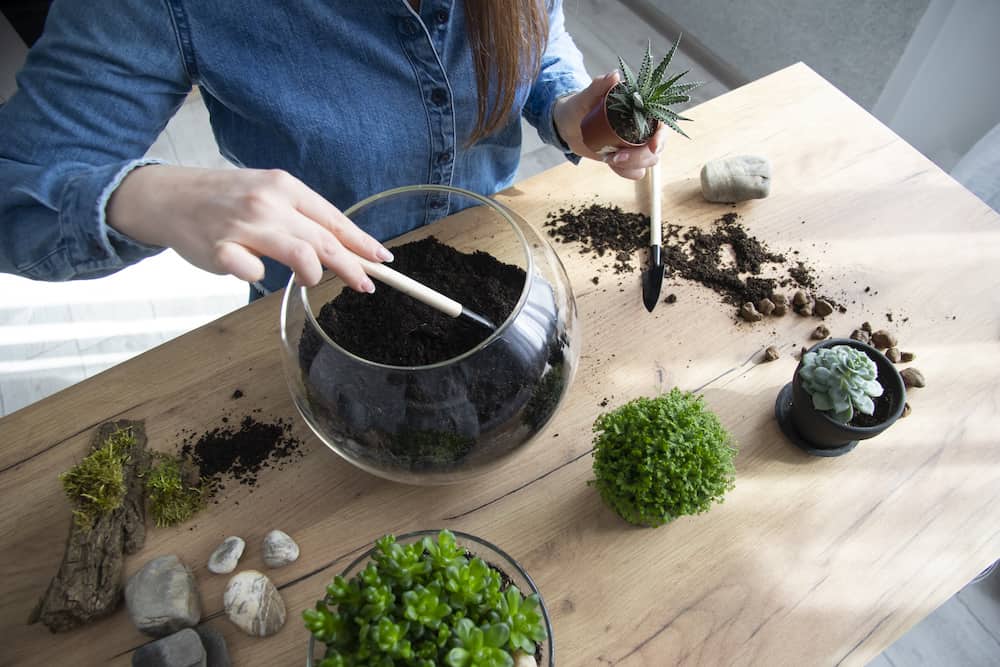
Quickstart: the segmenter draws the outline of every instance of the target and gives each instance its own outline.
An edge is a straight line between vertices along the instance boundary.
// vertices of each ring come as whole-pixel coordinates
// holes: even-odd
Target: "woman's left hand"
[[[602,155],[591,150],[584,144],[581,131],[581,123],[586,115],[620,79],[619,73],[616,71],[594,80],[586,89],[563,97],[556,101],[553,111],[553,118],[557,131],[573,152],[580,156],[605,162],[613,171],[622,177],[637,180],[644,176],[646,168],[656,164],[665,139],[668,128],[661,123],[657,131],[646,144],[638,148],[622,149],[612,154]]]

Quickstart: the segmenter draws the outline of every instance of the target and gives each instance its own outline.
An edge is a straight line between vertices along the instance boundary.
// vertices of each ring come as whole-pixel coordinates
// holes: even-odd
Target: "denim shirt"
[[[370,195],[394,187],[421,183],[450,185],[489,195],[511,184],[519,160],[522,114],[547,142],[569,152],[556,135],[551,114],[555,99],[590,84],[580,54],[564,27],[561,0],[549,1],[549,38],[538,77],[519,93],[507,123],[489,137],[467,146],[476,118],[477,93],[462,1],[422,0],[418,14],[405,0],[240,0],[56,0],[43,33],[18,76],[18,93],[0,109],[0,270],[46,281],[101,277],[162,250],[125,237],[105,224],[105,206],[112,192],[129,171],[149,161],[140,159],[197,83],[222,154],[239,167],[287,169],[342,210]],[[449,214],[448,198],[431,197],[419,210],[399,211],[366,229],[383,241]],[[279,289],[287,282],[288,269],[268,259],[264,291]]]

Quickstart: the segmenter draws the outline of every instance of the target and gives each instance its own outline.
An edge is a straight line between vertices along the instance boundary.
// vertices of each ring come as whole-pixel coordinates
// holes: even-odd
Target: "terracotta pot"
[[[846,345],[862,351],[877,365],[877,378],[886,394],[892,399],[890,413],[883,422],[869,427],[854,426],[835,421],[826,413],[815,409],[811,398],[802,385],[799,373],[802,363],[801,359],[792,380],[779,392],[775,413],[783,432],[794,443],[809,453],[821,456],[836,456],[849,452],[862,440],[874,437],[890,427],[901,415],[905,404],[905,390],[901,376],[892,363],[874,347],[852,339],[830,339],[813,346],[809,351],[841,345]]]
[[[638,144],[629,142],[619,136],[612,127],[607,114],[607,100],[610,93],[617,87],[613,86],[587,114],[581,124],[582,138],[587,147],[594,151],[603,155],[615,152],[619,149],[628,148],[639,148],[647,142]],[[658,127],[659,121],[656,121],[657,125],[653,134]]]

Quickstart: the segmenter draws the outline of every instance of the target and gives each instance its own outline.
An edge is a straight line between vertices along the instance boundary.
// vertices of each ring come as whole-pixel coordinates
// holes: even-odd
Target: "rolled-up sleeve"
[[[562,0],[553,0],[549,7],[549,33],[547,45],[541,61],[541,69],[531,88],[522,113],[526,120],[535,127],[543,141],[560,149],[573,161],[579,160],[559,138],[553,120],[552,112],[555,101],[564,95],[581,90],[589,85],[591,80],[584,67],[582,55],[565,28]]]
[[[101,277],[158,252],[162,249],[140,244],[106,225],[105,205],[116,187],[131,170],[154,161],[141,158],[191,90],[191,80],[166,3],[140,0],[103,0],[85,3],[67,0],[53,3],[44,32],[17,78],[18,91],[0,110],[0,270],[43,281]]]

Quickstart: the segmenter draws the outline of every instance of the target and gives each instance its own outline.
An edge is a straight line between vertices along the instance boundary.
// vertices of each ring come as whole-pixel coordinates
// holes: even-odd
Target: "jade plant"
[[[685,137],[689,136],[678,126],[678,122],[691,120],[669,109],[671,105],[690,101],[689,92],[704,82],[678,83],[688,72],[670,75],[667,70],[679,44],[680,37],[657,66],[653,69],[651,45],[647,42],[647,49],[637,75],[619,56],[620,67],[623,79],[608,95],[607,106],[609,112],[615,112],[627,122],[634,126],[635,134],[627,138],[619,129],[619,135],[633,143],[641,143],[654,134],[658,120]]]
[[[466,553],[449,530],[442,530],[433,540],[429,537],[402,546],[390,534],[376,540],[369,564],[350,580],[338,575],[326,589],[326,595],[303,613],[304,623],[315,639],[328,647],[319,667],[349,667],[365,665],[411,665],[419,667],[511,667],[519,654],[534,656],[538,644],[547,638],[538,595],[524,596],[514,584],[505,585],[500,573],[481,559]]]
[[[715,502],[722,502],[725,493],[734,488],[735,473],[733,440],[715,414],[706,408],[700,396],[674,388],[670,392],[654,398],[637,398],[598,418],[594,425],[595,436],[593,469],[596,479],[591,482],[598,490],[603,500],[626,521],[639,525],[655,527],[681,516],[703,513]]]
[[[837,345],[805,353],[802,358],[802,364],[798,371],[804,389],[811,396],[814,408],[829,415],[833,420],[847,424],[854,416],[855,411],[868,415],[874,414],[874,398],[882,395],[883,388],[877,379],[877,365],[864,352],[847,345]]]

